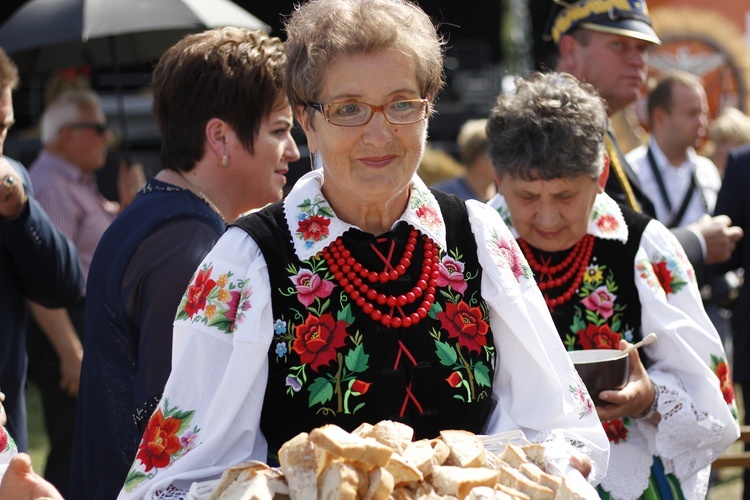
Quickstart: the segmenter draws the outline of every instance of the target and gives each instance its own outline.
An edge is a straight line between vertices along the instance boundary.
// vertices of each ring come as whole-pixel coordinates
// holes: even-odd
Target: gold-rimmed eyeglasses
[[[315,103],[309,104],[312,108],[320,112],[329,123],[339,126],[351,127],[364,125],[368,123],[376,111],[382,112],[388,122],[395,125],[402,125],[415,123],[425,120],[429,113],[429,99],[411,99],[394,101],[380,106],[373,105],[356,101],[342,101],[325,104]]]

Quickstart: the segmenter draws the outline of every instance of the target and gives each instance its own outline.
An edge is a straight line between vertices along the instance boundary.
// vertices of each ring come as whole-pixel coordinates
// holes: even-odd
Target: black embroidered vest
[[[275,461],[278,448],[297,434],[332,422],[351,432],[363,422],[375,423],[387,419],[403,422],[415,428],[415,439],[436,437],[441,429],[463,429],[481,434],[491,409],[495,354],[488,309],[480,294],[482,274],[477,258],[477,250],[464,203],[457,198],[435,192],[446,223],[448,254],[441,252],[440,258],[454,271],[456,261],[463,264],[463,279],[438,282],[435,302],[428,316],[408,328],[388,328],[370,318],[353,302],[331,274],[321,253],[305,261],[298,260],[292,248],[292,236],[284,218],[283,204],[279,202],[235,222],[256,240],[268,264],[272,293],[274,337],[268,353],[269,375],[261,419],[261,429],[268,443],[270,463]],[[371,245],[388,257],[394,240],[391,263],[396,265],[403,254],[411,227],[402,221],[391,231],[378,237],[353,229],[343,234],[343,241],[357,261],[370,270],[381,271],[386,267]],[[371,284],[376,291],[395,295],[404,294],[413,288],[421,271],[424,240],[419,238],[408,271],[395,282]],[[407,315],[415,311],[418,301],[403,308]],[[300,282],[305,286],[306,298],[300,292]]]
[[[641,327],[641,305],[634,279],[634,262],[643,232],[651,219],[621,205],[624,219],[628,227],[628,239],[626,244],[619,240],[595,239],[592,255],[580,287],[570,300],[552,310],[551,314],[561,339],[568,350],[576,350],[598,348],[616,348],[620,338],[624,338],[630,342],[640,341],[643,335]],[[568,255],[568,251],[549,253],[533,250],[537,260],[551,258],[550,265],[558,264]],[[564,284],[557,289],[551,290],[550,296],[555,297],[569,285]],[[649,365],[641,351],[642,360]]]

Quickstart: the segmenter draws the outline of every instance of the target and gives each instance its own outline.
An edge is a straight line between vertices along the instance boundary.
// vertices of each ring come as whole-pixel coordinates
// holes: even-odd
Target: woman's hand
[[[578,470],[584,476],[587,480],[592,468],[592,464],[591,459],[587,455],[581,454],[576,454],[571,457],[569,462],[572,467]]]
[[[630,371],[627,384],[623,389],[603,391],[599,394],[599,398],[611,404],[605,406],[597,406],[598,417],[603,421],[646,414],[655,398],[655,389],[641,360],[636,349],[629,354],[629,361]],[[620,339],[619,349],[623,350],[632,344]]]
[[[63,500],[63,497],[56,488],[33,471],[30,456],[24,453],[19,453],[10,460],[8,467],[0,482],[0,498],[6,499],[29,500],[34,500],[42,498],[57,500]]]

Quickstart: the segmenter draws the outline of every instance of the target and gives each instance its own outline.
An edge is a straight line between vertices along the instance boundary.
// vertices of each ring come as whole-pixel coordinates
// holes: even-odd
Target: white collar
[[[296,182],[292,190],[283,202],[285,217],[292,236],[295,253],[300,260],[305,260],[315,255],[348,230],[352,228],[361,229],[338,218],[321,192],[324,176],[322,171],[314,170],[306,174]],[[446,249],[446,231],[444,219],[436,199],[421,179],[415,174],[411,182],[410,198],[407,208],[398,220],[393,223],[404,221],[430,237],[441,248]]]
[[[671,163],[652,135],[649,140],[649,147],[651,150],[658,169],[660,172],[664,172],[669,168],[675,169],[690,168],[695,164],[695,157],[698,155],[692,147],[688,148],[686,158],[684,162],[678,166],[671,165]]]
[[[626,224],[620,207],[615,200],[614,200],[605,193],[601,193],[596,196],[593,207],[591,218],[586,232],[598,238],[612,240],[618,240],[624,243],[628,241],[628,228]],[[508,207],[503,196],[498,193],[486,203],[496,209],[512,232],[514,238],[518,238],[518,234],[513,227]]]

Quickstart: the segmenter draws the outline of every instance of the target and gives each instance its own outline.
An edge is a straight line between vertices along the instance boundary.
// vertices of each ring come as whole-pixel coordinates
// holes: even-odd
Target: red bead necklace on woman
[[[409,292],[397,296],[380,293],[370,287],[366,282],[383,284],[397,280],[401,276],[409,269],[419,233],[416,229],[412,228],[403,254],[396,266],[392,266],[391,260],[395,245],[393,239],[388,257],[384,256],[375,245],[371,244],[373,250],[385,264],[385,269],[379,273],[366,268],[353,257],[350,250],[345,246],[340,236],[322,251],[331,272],[353,302],[375,321],[392,328],[408,327],[416,324],[427,315],[435,300],[436,283],[439,276],[439,251],[433,240],[424,234],[423,264],[415,286]],[[412,314],[406,314],[402,308],[421,298],[423,299],[418,308]],[[395,309],[399,310],[400,316],[393,316]],[[389,312],[384,312],[376,306],[387,308]]]
[[[573,280],[566,290],[554,298],[550,298],[548,293],[544,293],[545,301],[550,311],[570,300],[582,282],[585,271],[591,257],[595,240],[592,235],[587,234],[575,244],[563,261],[553,266],[549,266],[549,261],[545,264],[540,263],[533,254],[531,248],[521,237],[517,240],[530,266],[537,276],[538,286],[542,292],[561,287]]]

